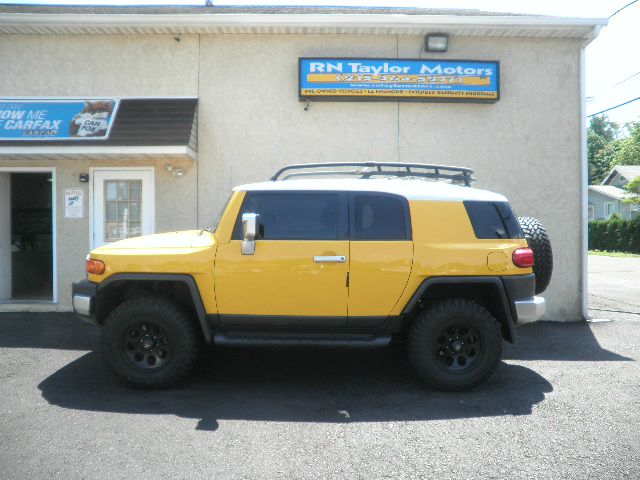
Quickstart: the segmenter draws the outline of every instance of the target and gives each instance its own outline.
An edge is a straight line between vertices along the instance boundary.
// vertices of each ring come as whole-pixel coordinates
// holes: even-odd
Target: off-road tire
[[[164,388],[172,386],[184,379],[195,363],[198,355],[200,343],[195,325],[180,306],[166,298],[157,296],[145,296],[124,301],[111,312],[102,327],[101,338],[101,350],[106,361],[119,377],[129,385],[141,388]],[[144,350],[140,353],[135,353],[134,348],[141,349],[136,340],[141,340],[147,330],[150,336],[162,332],[156,337],[158,346],[166,350],[158,350],[154,364],[149,365],[153,353]],[[142,360],[134,361],[134,355],[142,355]],[[137,332],[141,335],[131,335]]]
[[[545,228],[541,222],[535,218],[531,217],[517,217],[529,246],[534,254],[534,262],[533,271],[535,275],[535,293],[540,294],[546,290],[551,280],[553,268],[553,257],[551,244]]]
[[[461,391],[470,389],[484,382],[494,371],[500,362],[502,354],[502,338],[499,324],[489,311],[475,302],[464,299],[448,299],[429,306],[419,313],[410,326],[407,338],[407,350],[409,361],[415,372],[422,380],[439,390],[452,391]],[[451,335],[454,340],[461,337],[463,341],[462,353],[453,353]],[[465,364],[459,365],[457,359],[466,354],[467,358]],[[453,357],[452,365],[447,365],[448,356]],[[477,337],[474,342],[473,336]]]

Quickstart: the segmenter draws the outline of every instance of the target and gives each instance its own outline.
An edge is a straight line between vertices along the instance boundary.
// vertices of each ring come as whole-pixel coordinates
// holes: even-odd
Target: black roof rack
[[[276,172],[270,181],[281,181],[295,176],[326,175],[345,174],[358,175],[362,178],[370,178],[374,176],[419,177],[433,179],[447,179],[457,183],[462,183],[469,188],[476,178],[472,177],[473,170],[469,168],[443,165],[393,162],[327,162],[323,163],[293,164],[285,166]],[[311,169],[323,169],[313,172],[294,172],[282,177],[283,173],[295,170],[309,170]],[[336,167],[358,167],[353,170],[335,170]]]

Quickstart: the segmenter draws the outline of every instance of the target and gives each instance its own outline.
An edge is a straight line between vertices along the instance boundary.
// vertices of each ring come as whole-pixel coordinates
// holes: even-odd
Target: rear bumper
[[[96,324],[96,300],[97,284],[87,280],[83,280],[72,285],[72,301],[74,312],[83,320],[89,323]]]
[[[514,302],[517,315],[518,323],[522,324],[527,323],[535,322],[545,313],[546,303],[544,298],[537,296],[531,298],[522,300],[518,300]]]
[[[535,296],[535,274],[524,274],[526,275],[503,276],[502,279],[510,306],[512,311],[512,317],[517,323],[522,324],[534,322],[540,318],[545,312],[545,299],[541,297]]]

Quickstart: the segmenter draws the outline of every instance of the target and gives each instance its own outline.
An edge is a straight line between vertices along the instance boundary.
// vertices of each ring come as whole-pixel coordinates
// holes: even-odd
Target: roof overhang
[[[625,199],[626,193],[622,188],[619,192],[612,192],[605,188],[601,185],[591,185],[587,187],[589,190],[610,198],[621,201]]]
[[[95,13],[14,13],[0,13],[0,33],[11,34],[162,34],[219,33],[252,34],[381,34],[422,35],[435,30],[444,31],[451,35],[472,36],[572,38],[584,40],[585,45],[596,37],[601,27],[607,25],[607,19],[554,17],[546,16],[489,16],[386,14],[253,14],[249,13],[233,14],[209,14],[205,13],[171,14],[119,13],[115,14]]]
[[[11,160],[27,159],[32,160],[76,160],[80,159],[91,160],[136,160],[140,159],[161,160],[196,160],[197,153],[190,146],[59,146],[0,146],[0,158]]]
[[[600,185],[608,185],[617,172],[616,169],[616,167],[613,167],[610,171],[609,173],[601,183]]]

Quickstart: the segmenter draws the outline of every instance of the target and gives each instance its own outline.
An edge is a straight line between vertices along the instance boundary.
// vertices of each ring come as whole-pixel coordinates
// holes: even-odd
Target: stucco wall
[[[546,296],[549,302],[546,318],[571,321],[580,318],[581,296],[581,194],[579,94],[579,42],[563,40],[452,37],[448,53],[437,58],[495,59],[501,61],[501,100],[494,104],[405,103],[391,102],[312,102],[307,112],[297,98],[297,56],[371,56],[428,57],[422,51],[423,37],[370,36],[202,36],[200,70],[199,181],[214,188],[199,191],[199,223],[206,224],[212,206],[224,201],[232,185],[268,178],[281,165],[298,162],[351,160],[414,161],[470,166],[477,170],[478,186],[506,194],[518,214],[539,217],[547,227],[554,246],[556,269]],[[259,64],[259,75],[246,73]]]
[[[140,163],[156,166],[156,230],[208,225],[234,185],[268,178],[279,167],[287,163],[346,160],[419,161],[469,166],[475,168],[479,186],[507,194],[517,214],[537,216],[546,224],[554,245],[556,268],[548,293],[548,319],[573,320],[580,318],[581,290],[579,60],[580,45],[578,40],[451,37],[449,51],[443,55],[427,55],[422,51],[423,37],[347,35],[183,35],[178,43],[172,35],[116,36],[4,36],[0,42],[0,54],[6,61],[4,74],[0,78],[0,91],[6,96],[136,96],[197,95],[199,99],[199,159],[187,168],[187,176],[178,179],[165,175],[162,161]],[[307,111],[297,97],[297,59],[301,56],[336,56],[458,58],[499,60],[501,64],[501,100],[494,104],[455,104],[380,102],[312,102]],[[81,275],[82,259],[88,245],[88,220],[62,220],[59,207],[59,247],[74,239],[81,246],[59,250],[59,299],[68,308],[68,284]],[[38,163],[58,167],[58,193],[64,188],[78,188],[77,173],[87,170],[89,163],[70,161]],[[93,166],[110,166],[115,163],[91,162]],[[0,160],[0,167],[17,163]]]
[[[146,36],[52,36],[0,35],[0,55],[5,61],[0,79],[0,92],[5,96],[81,97],[86,96],[198,96],[198,36],[182,36],[179,43],[170,35]],[[24,166],[35,167],[55,167],[57,198],[57,253],[58,304],[55,309],[68,310],[70,306],[71,283],[84,277],[84,257],[90,249],[89,226],[89,183],[79,183],[78,173],[88,173],[91,167],[122,167],[155,166],[155,225],[157,231],[191,228],[196,224],[196,196],[197,174],[192,162],[170,162],[186,168],[186,174],[181,178],[172,177],[164,168],[166,161],[150,160],[89,161],[85,159],[63,160],[8,160],[0,158],[0,167]],[[63,192],[64,188],[84,189],[84,219],[64,219]],[[0,311],[22,309],[20,305],[0,305]],[[51,309],[51,305],[25,306],[28,309]]]

